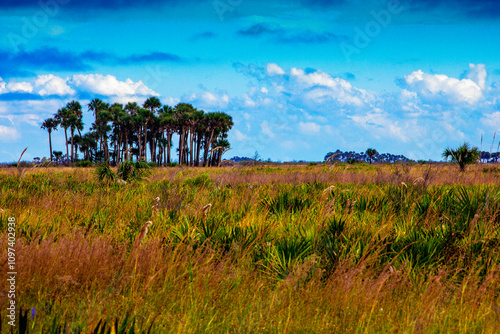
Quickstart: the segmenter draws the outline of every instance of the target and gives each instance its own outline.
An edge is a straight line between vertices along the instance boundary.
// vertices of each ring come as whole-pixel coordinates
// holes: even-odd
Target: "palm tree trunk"
[[[190,143],[190,148],[189,152],[190,158],[190,166],[193,166],[193,161],[194,149],[193,140],[194,134],[192,130],[191,129],[189,137]]]
[[[147,161],[147,147],[148,143],[147,136],[147,123],[146,121],[145,130],[145,134],[144,151],[144,156],[146,163]]]
[[[195,161],[196,159],[196,166],[199,166],[200,158],[201,143],[202,137],[200,133],[197,136],[197,143],[196,156]]]
[[[142,127],[139,127],[138,130],[137,134],[138,136],[138,144],[139,148],[138,155],[138,160],[140,160],[142,151],[141,140],[141,133],[140,128]]]
[[[69,155],[68,142],[67,132],[67,128],[65,128],[65,133],[66,149],[67,153],[66,155],[67,159],[69,159]]]
[[[53,152],[52,149],[51,136],[51,132],[52,132],[50,128],[48,132],[49,134],[49,140],[50,156],[50,161],[52,161]]]
[[[171,163],[171,143],[172,135],[171,133],[167,133],[167,152],[166,163],[169,164]]]
[[[181,127],[181,129],[179,137],[179,165],[182,165],[184,162],[184,128]]]
[[[74,162],[74,129],[72,126],[71,131],[71,162]]]
[[[205,144],[204,157],[204,167],[208,166],[209,161],[208,160],[208,155],[210,148],[211,143],[213,139],[214,131],[216,130],[212,129],[209,141],[208,140]]]

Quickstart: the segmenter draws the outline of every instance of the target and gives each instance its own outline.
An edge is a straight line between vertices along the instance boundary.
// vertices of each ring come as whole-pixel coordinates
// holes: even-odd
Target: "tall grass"
[[[29,333],[70,332],[160,332],[272,332],[276,333],[317,332],[401,333],[470,332],[496,333],[500,322],[499,294],[500,288],[500,180],[494,168],[475,167],[460,175],[450,167],[353,166],[320,166],[259,166],[229,169],[201,169],[179,168],[155,169],[147,180],[128,184],[102,183],[95,179],[93,170],[43,168],[26,172],[21,180],[12,169],[0,170],[0,229],[0,244],[7,246],[7,218],[13,215],[17,221],[18,304],[23,311],[36,309],[36,316],[24,318]],[[7,265],[6,251],[0,254],[1,279],[6,279]],[[1,298],[0,307],[5,310],[7,300]],[[3,320],[1,332],[9,332]]]

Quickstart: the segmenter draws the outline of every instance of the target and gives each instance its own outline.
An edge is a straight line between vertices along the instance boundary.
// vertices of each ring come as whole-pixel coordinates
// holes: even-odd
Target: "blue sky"
[[[253,156],[256,150],[263,159],[320,161],[329,150],[365,151],[368,147],[417,159],[439,159],[444,148],[468,141],[479,147],[483,135],[483,150],[490,151],[494,132],[500,132],[500,3],[495,0],[478,1],[466,0],[403,0],[379,1],[342,0],[286,1],[214,0],[162,1],[47,0],[35,1],[4,0],[0,5],[0,138],[0,161],[15,161],[25,147],[29,147],[24,158],[48,156],[48,133],[40,128],[41,122],[74,98],[84,104],[96,96],[110,102],[144,101],[149,96],[158,96],[163,104],[174,105],[182,100],[206,111],[224,111],[232,116],[235,124],[229,136],[232,149],[227,156]],[[54,150],[63,150],[64,142],[63,130],[53,133]],[[90,112],[84,115],[85,130],[89,129],[93,119]]]

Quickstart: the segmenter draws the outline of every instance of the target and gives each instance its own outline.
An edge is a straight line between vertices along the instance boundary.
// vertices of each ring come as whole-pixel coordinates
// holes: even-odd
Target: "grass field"
[[[499,333],[500,326],[500,168],[495,165],[475,165],[460,174],[454,166],[438,165],[360,165],[306,166],[263,165],[245,167],[203,168],[155,168],[147,180],[127,184],[97,182],[93,168],[54,168],[22,170],[11,168],[0,169],[1,247],[1,280],[7,282],[8,217],[16,218],[17,302],[22,311],[18,316],[29,333],[143,333],[431,333]],[[10,330],[5,316],[7,285],[1,284],[2,333]],[[153,222],[146,235],[139,233],[147,221]]]

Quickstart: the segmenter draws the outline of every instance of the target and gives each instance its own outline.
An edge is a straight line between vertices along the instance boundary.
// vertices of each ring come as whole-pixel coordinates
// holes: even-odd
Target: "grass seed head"
[[[212,205],[210,202],[209,204],[208,204],[204,206],[203,207],[201,210],[204,217],[206,216]]]
[[[153,224],[151,221],[147,221],[142,227],[139,234],[136,238],[134,242],[134,247],[132,248],[136,248],[140,246],[148,231],[148,228]]]

